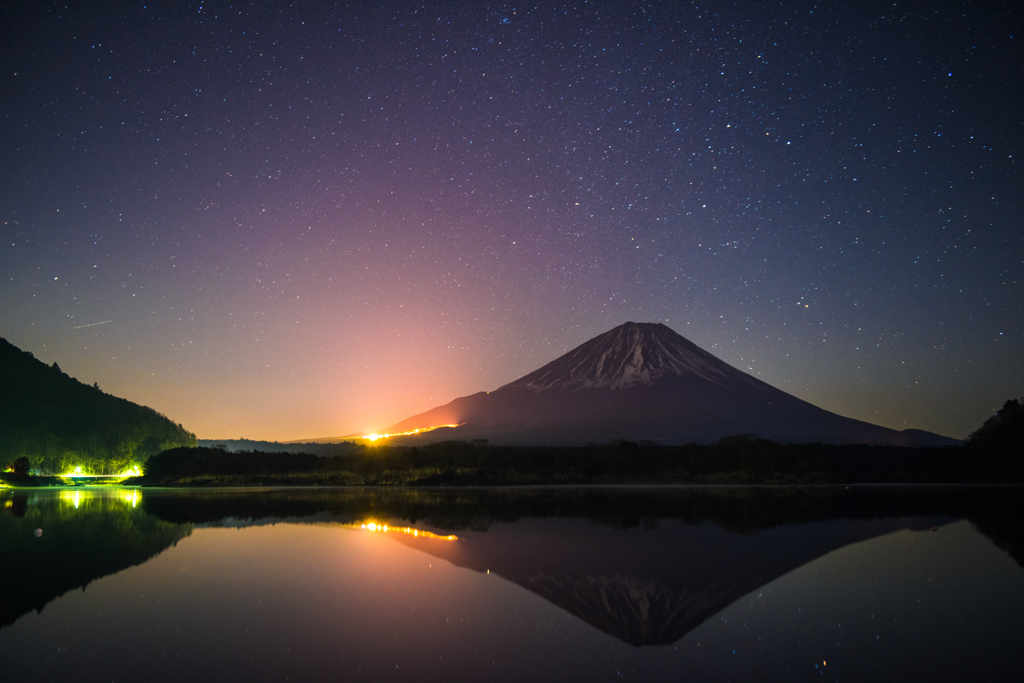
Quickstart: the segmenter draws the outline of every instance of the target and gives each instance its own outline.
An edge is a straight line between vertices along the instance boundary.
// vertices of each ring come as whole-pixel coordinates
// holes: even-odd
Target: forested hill
[[[48,474],[72,471],[79,466],[84,473],[103,474],[120,472],[166,449],[196,445],[196,436],[152,409],[105,393],[96,386],[88,386],[62,372],[57,364],[48,366],[0,337],[0,464],[12,462],[22,456],[28,457],[32,467]]]

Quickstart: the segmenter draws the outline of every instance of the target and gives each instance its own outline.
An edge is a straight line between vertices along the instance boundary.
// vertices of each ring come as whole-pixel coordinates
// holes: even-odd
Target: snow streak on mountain
[[[523,387],[535,390],[599,388],[620,389],[638,385],[649,385],[666,378],[693,375],[721,385],[727,385],[747,376],[699,348],[663,324],[640,324],[629,322],[594,338],[545,366],[503,387]]]

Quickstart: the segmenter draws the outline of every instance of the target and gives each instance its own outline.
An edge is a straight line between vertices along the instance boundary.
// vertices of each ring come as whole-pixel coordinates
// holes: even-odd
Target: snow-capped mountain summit
[[[920,430],[898,431],[831,413],[773,387],[725,363],[662,324],[628,322],[590,340],[535,371],[493,391],[467,396],[406,419],[385,431],[392,435],[410,434],[406,440],[487,439],[496,444],[533,445],[579,445],[617,440],[652,440],[659,443],[713,442],[728,435],[749,434],[784,442],[866,443],[908,445],[940,445],[956,441]]]
[[[621,389],[639,385],[649,385],[666,378],[675,378],[693,375],[717,384],[726,385],[748,377],[700,348],[663,324],[628,322],[594,338],[552,362],[502,388],[520,387],[540,391],[555,389],[592,389],[596,388]]]

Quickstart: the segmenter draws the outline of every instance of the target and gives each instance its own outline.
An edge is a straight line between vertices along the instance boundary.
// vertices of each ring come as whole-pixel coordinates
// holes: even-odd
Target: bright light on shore
[[[81,466],[77,466],[71,471],[55,475],[59,477],[82,479],[94,479],[115,480],[113,479],[141,476],[142,472],[138,466],[134,466],[116,474],[93,474],[83,473]]]
[[[386,433],[380,434],[376,433],[368,434],[363,437],[371,442],[392,437],[413,435],[426,432],[445,427],[452,428],[460,426],[459,424],[443,424],[445,425],[440,425],[416,429],[399,433]]]

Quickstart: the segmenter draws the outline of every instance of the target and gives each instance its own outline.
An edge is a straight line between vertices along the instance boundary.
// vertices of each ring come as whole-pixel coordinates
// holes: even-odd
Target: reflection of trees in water
[[[499,574],[618,639],[637,646],[672,643],[745,594],[833,550],[906,527],[927,528],[935,520],[966,519],[1021,563],[1024,536],[1019,488],[885,487],[833,487],[787,488],[725,487],[721,488],[619,489],[614,488],[409,490],[391,489],[278,490],[219,492],[190,491],[168,495],[146,495],[147,511],[175,522],[244,525],[274,520],[358,522],[368,519],[399,521],[445,531],[470,531],[456,544],[420,543],[417,548],[463,567]],[[585,518],[593,528],[604,529],[601,542],[576,528],[566,537],[553,528],[553,521]],[[705,546],[699,528],[708,523],[718,528],[717,539],[729,539],[723,552]],[[509,530],[538,524],[526,546]],[[616,534],[615,529],[650,529],[653,533]],[[680,557],[680,548],[698,549],[695,556]],[[398,541],[416,546],[417,540],[402,535]],[[498,522],[523,524],[504,524],[486,534]]]
[[[137,491],[125,490],[98,492],[85,489],[38,493],[6,493],[0,497],[0,516],[0,580],[0,627],[9,625],[31,610],[41,611],[47,603],[71,590],[85,587],[94,580],[144,562],[191,533],[192,525],[179,525],[148,516],[139,504],[140,495]],[[36,529],[43,531],[36,537]]]
[[[97,497],[85,489],[0,496],[0,545],[5,550],[0,559],[0,625],[5,625],[75,587],[144,561],[191,533],[192,524],[242,526],[276,521],[357,523],[369,519],[399,521],[440,531],[466,531],[463,542],[441,544],[401,534],[400,541],[478,572],[490,569],[617,638],[636,645],[673,642],[742,595],[834,549],[907,526],[912,517],[920,529],[924,519],[965,519],[1022,563],[1022,503],[1019,488],[876,487],[872,488],[726,488],[414,490],[388,489],[304,489],[144,491],[144,496],[130,490]],[[526,528],[533,529],[529,549],[521,544]],[[701,546],[707,533],[718,539],[718,545]],[[44,529],[41,539],[32,535],[36,527]],[[691,548],[685,559],[677,549]]]
[[[374,517],[399,520],[447,531],[463,529],[485,530],[493,522],[513,522],[523,518],[587,518],[590,522],[624,528],[655,528],[662,519],[676,519],[691,524],[713,523],[732,533],[751,534],[782,525],[837,519],[861,520],[923,516],[969,519],[975,527],[1024,566],[1024,500],[1019,486],[997,487],[740,487],[511,489],[277,489],[225,491],[185,490],[165,493],[147,492],[143,504],[148,512],[170,522],[214,524],[230,518],[236,522],[245,520],[318,518],[351,523]]]
[[[995,545],[1009,554],[1020,566],[1024,567],[1024,513],[1021,505],[1014,507],[997,505],[989,509],[976,512],[970,518],[973,527],[983,535],[990,539]]]

